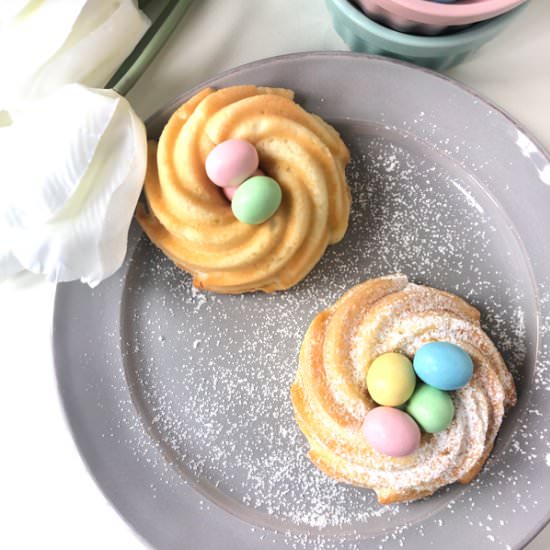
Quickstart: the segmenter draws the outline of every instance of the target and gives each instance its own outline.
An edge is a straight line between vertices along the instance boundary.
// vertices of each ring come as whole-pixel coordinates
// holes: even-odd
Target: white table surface
[[[58,398],[50,348],[54,286],[36,276],[25,275],[0,284],[0,330],[2,381],[0,408],[2,423],[0,463],[0,491],[3,508],[0,535],[0,547],[10,550],[38,548],[73,549],[143,549],[144,545],[110,506],[89,476],[71,439]],[[332,29],[324,3],[317,0],[198,0],[162,52],[130,94],[131,103],[144,119],[174,95],[225,69],[260,58],[289,52],[347,48]],[[532,0],[527,8],[502,35],[480,50],[475,58],[448,73],[482,93],[507,110],[550,150],[550,0]],[[546,528],[529,546],[529,550],[550,549],[550,528]]]

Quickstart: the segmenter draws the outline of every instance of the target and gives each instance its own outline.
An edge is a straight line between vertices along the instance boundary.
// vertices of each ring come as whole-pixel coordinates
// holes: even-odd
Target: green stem
[[[105,88],[112,88],[122,95],[126,95],[135,84],[166,42],[189,7],[193,0],[170,0],[157,18],[152,24],[128,58],[123,63],[107,84]]]

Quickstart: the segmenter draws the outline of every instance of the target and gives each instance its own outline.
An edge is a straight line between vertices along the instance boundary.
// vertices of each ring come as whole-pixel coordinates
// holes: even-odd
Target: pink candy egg
[[[227,199],[232,200],[234,195],[238,188],[238,186],[233,186],[235,187],[226,187],[222,188],[223,190],[223,192]]]
[[[394,457],[401,457],[409,455],[415,452],[418,448],[420,444],[420,429],[414,420],[406,413],[396,408],[383,406],[376,407],[369,411],[364,420],[362,427],[363,434],[368,443],[377,451],[383,454]]]
[[[222,188],[225,195],[230,201],[232,200],[235,193],[238,188],[238,186],[233,186],[235,187],[224,187]],[[265,175],[263,171],[259,169],[258,169],[250,176],[252,177]]]
[[[245,140],[237,139],[231,139],[218,144],[207,156],[205,165],[207,174],[210,180],[217,185],[221,187],[236,187],[251,176],[258,167],[259,160],[257,152],[254,146]]]

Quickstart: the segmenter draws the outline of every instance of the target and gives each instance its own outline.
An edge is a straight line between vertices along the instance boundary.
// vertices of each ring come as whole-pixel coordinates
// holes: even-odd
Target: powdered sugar
[[[154,434],[167,456],[188,479],[196,480],[210,498],[250,522],[289,532],[289,544],[298,544],[303,536],[309,545],[314,530],[352,537],[380,534],[390,527],[394,537],[458,498],[462,488],[446,489],[428,501],[411,505],[379,507],[371,491],[338,484],[317,471],[306,458],[307,445],[294,420],[288,392],[297,367],[297,356],[302,336],[314,315],[334,302],[347,288],[363,280],[401,270],[413,281],[455,292],[482,309],[482,321],[519,381],[526,348],[524,309],[531,298],[524,286],[524,264],[509,265],[506,254],[519,258],[519,247],[503,220],[488,214],[494,208],[475,182],[453,164],[440,165],[424,155],[418,144],[396,145],[387,139],[387,132],[379,128],[378,135],[358,138],[352,145],[354,150],[349,174],[354,199],[349,230],[343,242],[329,249],[316,269],[301,284],[287,292],[270,295],[220,296],[196,291],[187,277],[144,239],[138,247],[129,276],[132,290],[126,296],[128,322],[126,367],[145,425],[154,425]]]

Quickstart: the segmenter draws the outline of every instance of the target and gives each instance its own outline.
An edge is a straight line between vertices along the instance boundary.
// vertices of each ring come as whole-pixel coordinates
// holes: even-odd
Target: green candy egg
[[[406,412],[414,418],[419,425],[425,432],[434,433],[445,430],[450,424],[454,415],[454,405],[452,400],[448,393],[428,385],[420,384],[416,389],[406,406]]]
[[[272,178],[265,176],[254,176],[243,182],[237,189],[232,200],[232,210],[236,218],[243,223],[250,224],[260,224],[266,221],[273,216],[281,204],[282,194],[279,184]]]

